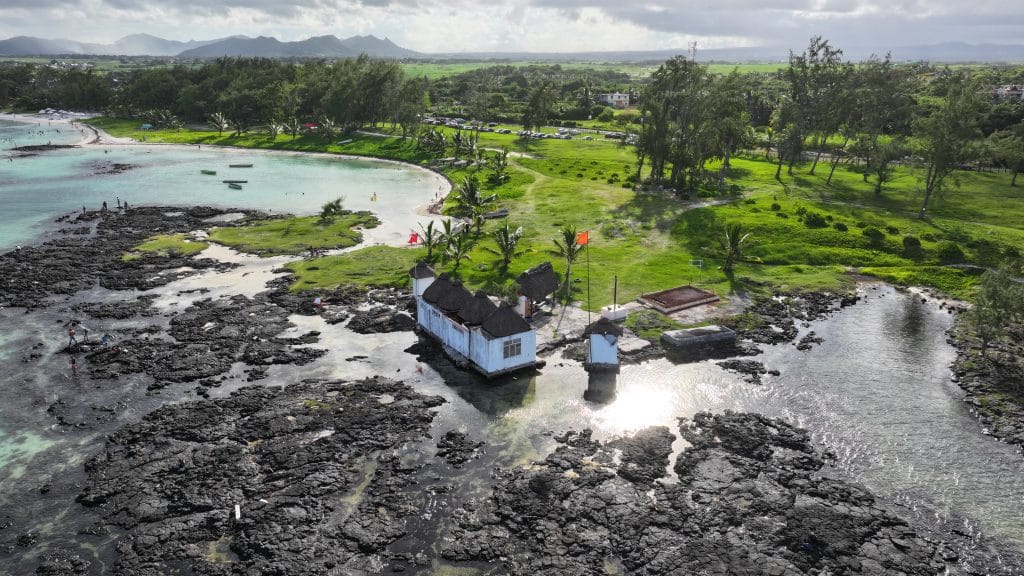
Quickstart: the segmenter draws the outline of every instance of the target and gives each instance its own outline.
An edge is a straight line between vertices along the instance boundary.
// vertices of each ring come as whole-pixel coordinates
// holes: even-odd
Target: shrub
[[[611,122],[614,118],[614,111],[610,108],[604,108],[598,115],[596,119],[601,122]]]
[[[878,243],[882,241],[885,236],[883,232],[878,229],[874,227],[867,227],[861,233],[866,237],[873,243]]]
[[[833,215],[829,214],[830,215],[826,215],[825,218],[828,222],[832,222],[834,219]]]
[[[841,232],[845,232],[848,230],[848,226],[845,224],[841,222],[836,222],[832,225],[836,230]]]
[[[921,249],[921,243],[919,239],[915,236],[907,235],[909,236],[904,236],[902,241],[904,248],[907,252],[919,252]]]
[[[804,207],[800,207],[794,212],[799,216],[803,216],[807,213],[807,209]]]
[[[1011,259],[1017,259],[1021,257],[1021,253],[1016,247],[1012,246],[1007,246],[1003,252],[1004,257]]]
[[[938,260],[942,263],[961,263],[965,261],[966,257],[959,245],[951,241],[945,241],[939,244],[937,251]]]
[[[752,198],[744,200],[744,203],[750,205],[756,204],[756,200]]]
[[[935,235],[931,233],[926,233],[921,235],[921,239],[931,242],[935,242],[937,239]]]
[[[776,212],[775,215],[780,218],[789,218],[788,214],[781,212]]]
[[[889,234],[894,235],[898,235],[901,231],[896,227],[889,225],[885,228]]]
[[[855,226],[862,229],[866,228],[868,226],[867,223],[866,223],[862,221],[859,221],[855,223]]]
[[[772,203],[770,207],[771,210],[773,211],[777,211],[781,210],[781,205],[777,203]]]
[[[809,228],[824,228],[828,226],[826,219],[821,214],[814,212],[808,212],[804,218],[804,224]]]

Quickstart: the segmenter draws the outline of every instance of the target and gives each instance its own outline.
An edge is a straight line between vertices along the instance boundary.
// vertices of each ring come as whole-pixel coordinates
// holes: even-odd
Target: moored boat
[[[239,180],[229,179],[227,180],[223,180],[222,182],[226,184],[244,184],[249,182],[246,180]]]
[[[240,190],[242,188],[241,184],[233,183],[228,183],[228,187],[232,189]]]
[[[230,169],[231,168],[249,168],[253,167],[253,164],[249,163],[243,163],[241,164],[229,164]]]
[[[200,170],[201,174],[208,175],[215,175],[217,174],[216,170],[211,170],[204,169]]]

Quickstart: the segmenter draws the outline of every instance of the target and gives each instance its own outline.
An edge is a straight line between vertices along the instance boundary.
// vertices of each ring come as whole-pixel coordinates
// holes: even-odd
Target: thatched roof
[[[448,277],[447,273],[442,273],[423,293],[422,298],[426,301],[432,304],[437,304],[441,298],[443,296],[451,289],[451,283]]]
[[[592,334],[621,336],[623,332],[622,328],[607,318],[602,317],[597,321],[587,327],[584,332],[584,336],[588,336]]]
[[[558,288],[559,282],[550,262],[544,262],[522,273],[517,279],[522,293],[534,301],[540,301],[545,299]]]
[[[467,301],[472,300],[472,295],[463,286],[461,281],[455,279],[451,284],[449,289],[438,300],[437,305],[440,309],[450,314],[454,314],[460,311]]]
[[[465,302],[458,314],[459,317],[465,325],[480,325],[495,312],[498,308],[483,291],[477,291],[472,298]]]
[[[409,275],[414,279],[418,279],[431,278],[436,276],[435,271],[428,265],[424,262],[421,261],[409,271]]]
[[[531,331],[530,326],[516,311],[513,307],[506,306],[502,306],[493,313],[483,322],[482,327],[486,334],[493,338],[501,338]]]

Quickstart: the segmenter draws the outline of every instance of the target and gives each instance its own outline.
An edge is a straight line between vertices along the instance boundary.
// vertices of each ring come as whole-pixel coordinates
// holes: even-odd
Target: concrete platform
[[[733,345],[736,340],[736,333],[728,328],[716,325],[663,332],[661,339],[662,343],[677,349],[681,349],[714,345]]]
[[[642,295],[636,300],[665,314],[669,314],[692,307],[719,301],[717,294],[687,285],[666,290]]]

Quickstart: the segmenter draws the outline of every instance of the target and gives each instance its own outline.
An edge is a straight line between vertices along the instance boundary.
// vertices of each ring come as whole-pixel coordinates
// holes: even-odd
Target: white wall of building
[[[611,335],[591,334],[589,339],[588,356],[588,363],[596,364],[618,365],[617,350],[617,336]]]
[[[528,365],[536,363],[536,332],[530,331],[503,338],[488,339],[479,327],[468,328],[453,320],[434,306],[421,298],[417,298],[417,322],[420,327],[436,337],[444,344],[465,357],[481,368],[484,372],[492,374],[511,370]],[[505,343],[519,340],[519,354],[505,358]]]

